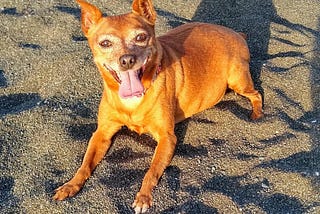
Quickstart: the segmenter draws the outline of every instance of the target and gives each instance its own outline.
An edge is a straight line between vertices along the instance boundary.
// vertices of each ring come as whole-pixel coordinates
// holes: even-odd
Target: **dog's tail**
[[[238,32],[238,34],[244,38],[246,41],[247,39],[248,38],[246,34],[241,32]]]

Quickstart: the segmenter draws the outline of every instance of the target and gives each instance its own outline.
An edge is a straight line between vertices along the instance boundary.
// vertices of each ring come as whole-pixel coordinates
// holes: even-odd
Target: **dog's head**
[[[134,0],[132,6],[132,12],[127,14],[103,17],[101,11],[96,7],[82,0],[77,0],[81,7],[81,26],[84,33],[88,40],[89,45],[93,53],[94,60],[100,71],[104,80],[110,88],[118,89],[120,98],[125,98],[138,97],[144,95],[145,87],[142,80],[153,75],[149,74],[154,63],[157,53],[155,33],[154,28],[156,18],[156,14],[151,0]]]

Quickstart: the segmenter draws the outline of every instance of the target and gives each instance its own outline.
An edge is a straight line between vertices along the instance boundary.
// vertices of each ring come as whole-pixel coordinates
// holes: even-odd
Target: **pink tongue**
[[[121,82],[119,90],[119,94],[121,98],[128,98],[136,96],[138,97],[142,96],[143,92],[144,92],[144,88],[138,76],[138,72],[133,70],[132,71],[122,72],[120,72],[120,76]]]

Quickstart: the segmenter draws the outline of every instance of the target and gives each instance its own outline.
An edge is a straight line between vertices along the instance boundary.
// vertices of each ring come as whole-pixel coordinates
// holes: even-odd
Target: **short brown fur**
[[[244,34],[237,33],[232,30],[222,26],[202,23],[192,23],[183,25],[170,31],[166,34],[157,38],[155,37],[154,28],[156,13],[150,0],[133,0],[132,13],[125,14],[120,16],[102,17],[102,13],[94,6],[81,0],[77,0],[82,10],[82,29],[93,53],[94,59],[103,79],[104,90],[99,109],[97,130],[93,133],[81,166],[71,180],[57,189],[53,199],[61,200],[74,195],[79,191],[108,150],[111,144],[111,137],[124,125],[140,134],[145,133],[150,133],[158,143],[150,167],[144,178],[140,189],[133,204],[136,213],[144,213],[152,204],[152,189],[158,182],[165,169],[170,163],[173,156],[177,140],[174,131],[175,124],[194,114],[211,107],[220,101],[223,97],[227,88],[231,88],[237,93],[246,97],[250,100],[253,110],[251,115],[252,119],[262,118],[262,99],[260,93],[255,90],[249,71],[249,53]],[[123,70],[123,66],[131,66],[139,69],[144,68],[141,82],[144,88],[144,93],[132,103],[128,102],[131,98],[120,98],[119,93],[119,84],[116,80],[115,74],[111,75],[110,70],[115,70],[117,74],[128,71]],[[127,65],[128,61],[118,61],[128,55],[133,56],[133,65]],[[142,41],[141,36],[143,34],[147,34],[147,39]],[[102,45],[111,46],[102,48]]]

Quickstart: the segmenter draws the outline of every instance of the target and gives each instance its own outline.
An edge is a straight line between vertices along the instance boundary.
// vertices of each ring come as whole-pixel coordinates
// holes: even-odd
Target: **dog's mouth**
[[[125,98],[139,97],[143,96],[145,90],[143,85],[141,81],[143,75],[146,68],[146,64],[148,60],[148,56],[142,65],[138,70],[134,70],[120,71],[121,72],[116,71],[109,66],[105,64],[104,65],[104,66],[118,83],[119,83],[119,96],[122,98],[127,99]]]
[[[104,65],[104,66],[109,72],[118,83],[121,84],[122,82],[121,77],[121,73],[114,70],[109,66],[105,64]],[[143,76],[143,74],[145,70],[145,65],[144,65],[139,69],[134,71],[137,75],[140,81],[141,81],[141,80]],[[129,72],[131,71],[126,71],[123,73]]]

